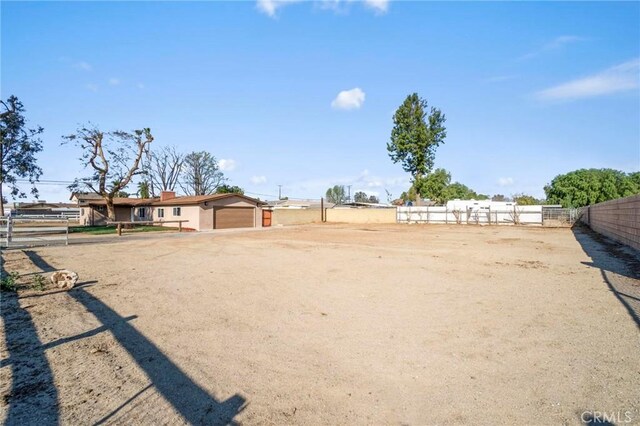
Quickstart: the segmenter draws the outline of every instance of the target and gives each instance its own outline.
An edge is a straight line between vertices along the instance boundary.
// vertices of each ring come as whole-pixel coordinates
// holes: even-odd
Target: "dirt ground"
[[[18,294],[2,293],[2,341],[0,345],[0,420],[8,424],[224,424],[579,424],[597,412],[616,416],[614,424],[640,423],[640,285],[637,256],[620,248],[607,248],[585,232],[560,229],[505,227],[382,225],[316,225],[251,232],[170,234],[123,237],[112,244],[85,244],[3,252],[6,271],[18,271],[25,286],[37,273],[66,268],[79,272],[81,285],[70,291],[21,290]]]

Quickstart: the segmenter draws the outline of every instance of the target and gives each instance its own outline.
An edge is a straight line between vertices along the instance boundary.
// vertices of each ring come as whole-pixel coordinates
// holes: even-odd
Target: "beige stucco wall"
[[[94,226],[106,225],[108,219],[107,217],[106,206],[103,213],[100,212],[93,207],[87,206],[83,206],[81,209],[81,213],[79,222],[81,225]],[[116,217],[116,221],[131,221],[131,208],[129,207],[115,206]]]
[[[396,223],[396,208],[375,209],[361,208],[347,209],[335,208],[326,210],[326,222],[359,223]]]
[[[633,196],[609,201],[589,206],[584,213],[582,217],[582,221],[589,225],[594,231],[606,236],[619,242],[640,250],[640,194]]]
[[[321,222],[321,209],[291,209],[285,208],[283,209],[274,209],[272,213],[272,226],[283,225],[307,224],[317,222]]]
[[[181,223],[183,227],[200,230],[200,209],[198,205],[191,205],[187,206],[160,206],[162,207],[154,206],[153,209],[153,221],[159,221],[188,220],[188,222]],[[173,207],[181,207],[181,216],[173,216]],[[166,223],[161,226],[174,227],[178,227],[179,223]],[[160,208],[164,209],[164,217],[160,218],[158,215],[158,211]]]

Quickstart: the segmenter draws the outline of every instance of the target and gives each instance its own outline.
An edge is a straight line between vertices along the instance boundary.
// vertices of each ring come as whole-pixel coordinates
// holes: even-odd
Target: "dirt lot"
[[[72,291],[21,291],[17,297],[3,292],[0,385],[0,419],[8,424],[49,423],[57,420],[64,424],[210,424],[231,422],[257,424],[580,424],[583,411],[616,414],[616,424],[640,423],[640,286],[633,257],[621,250],[608,251],[584,232],[561,229],[499,227],[319,225],[252,232],[149,235],[123,238],[112,244],[86,244],[4,252],[6,270],[20,272],[25,283],[36,273],[65,267],[79,272],[82,285]]]

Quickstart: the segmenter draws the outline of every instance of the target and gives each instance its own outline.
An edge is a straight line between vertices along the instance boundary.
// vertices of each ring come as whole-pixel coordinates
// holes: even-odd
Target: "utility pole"
[[[353,185],[349,185],[347,186],[348,188],[348,201],[351,202],[351,186]]]
[[[281,200],[282,199],[281,195],[281,191],[282,185],[278,185],[279,189],[279,193],[278,200]]]

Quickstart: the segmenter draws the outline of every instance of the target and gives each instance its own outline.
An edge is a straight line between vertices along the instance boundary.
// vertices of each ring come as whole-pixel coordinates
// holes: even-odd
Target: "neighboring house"
[[[253,198],[238,194],[218,194],[198,196],[175,196],[175,192],[163,191],[161,197],[148,199],[132,198],[114,198],[114,205],[116,216],[116,221],[125,222],[161,221],[188,220],[182,226],[198,230],[256,227],[262,227],[263,219],[262,208],[265,203]],[[80,223],[84,225],[103,225],[107,223],[106,201],[101,198],[97,199],[94,194],[73,194],[72,199],[76,199],[81,210]],[[177,227],[178,223],[168,223],[163,225]]]
[[[43,200],[39,200],[34,202],[16,202],[9,204],[7,204],[5,208],[11,211],[11,216],[38,215],[76,216],[79,214],[79,210],[76,204],[68,203],[50,203]]]

